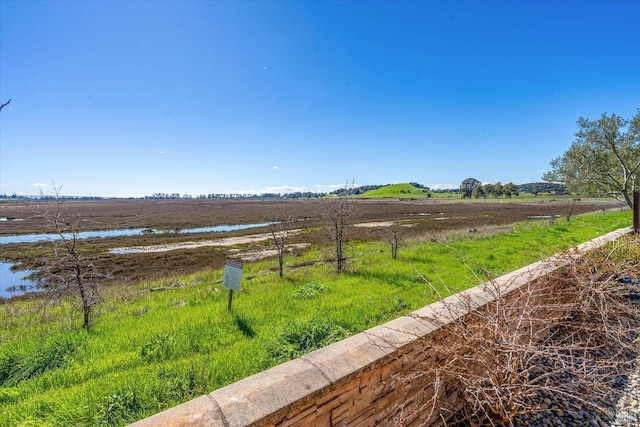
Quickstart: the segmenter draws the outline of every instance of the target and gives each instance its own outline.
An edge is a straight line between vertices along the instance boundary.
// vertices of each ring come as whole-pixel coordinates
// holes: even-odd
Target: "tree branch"
[[[11,99],[9,99],[6,103],[2,104],[0,104],[0,111],[11,102]]]

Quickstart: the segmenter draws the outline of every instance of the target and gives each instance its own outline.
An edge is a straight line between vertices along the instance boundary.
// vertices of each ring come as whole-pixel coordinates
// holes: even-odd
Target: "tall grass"
[[[0,306],[0,426],[124,425],[225,385],[350,334],[356,333],[437,300],[447,290],[456,291],[477,285],[478,279],[470,265],[481,265],[493,275],[505,273],[560,250],[630,224],[630,212],[611,212],[574,217],[570,223],[555,225],[544,222],[518,223],[507,233],[455,233],[402,242],[397,259],[392,259],[384,243],[351,243],[348,247],[349,260],[345,274],[335,275],[332,265],[323,265],[321,253],[317,248],[289,260],[284,279],[271,269],[276,261],[263,261],[245,265],[241,292],[234,296],[232,312],[227,310],[228,291],[221,286],[222,271],[206,271],[198,274],[170,279],[175,288],[157,292],[150,290],[167,284],[163,282],[141,283],[135,286],[106,288],[95,324],[89,331],[82,331],[81,325],[73,323],[73,305],[65,301],[55,304],[44,304],[39,301],[13,301]]]

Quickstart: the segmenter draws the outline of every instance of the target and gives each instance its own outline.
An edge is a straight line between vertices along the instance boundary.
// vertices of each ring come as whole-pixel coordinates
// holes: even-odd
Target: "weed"
[[[375,316],[369,319],[368,320],[369,324],[376,325],[383,321],[399,315],[409,310],[410,306],[399,296],[395,295],[390,299],[386,299],[384,306],[379,309]]]
[[[175,354],[176,341],[173,335],[164,333],[156,333],[148,342],[143,345],[140,354],[148,362],[152,362],[166,360]]]
[[[144,408],[142,399],[141,399],[137,390],[131,387],[124,387],[116,392],[106,396],[105,400],[98,410],[99,415],[107,425],[113,426],[120,425],[127,421],[132,419]]]
[[[5,403],[13,403],[18,401],[20,396],[20,392],[14,388],[0,388],[0,402]]]
[[[330,288],[322,283],[313,282],[309,282],[302,286],[302,287],[291,293],[291,297],[295,299],[312,299],[323,293],[329,292]]]
[[[309,352],[337,341],[350,335],[349,331],[332,321],[317,319],[311,319],[304,321],[294,321],[284,326],[269,350],[268,354],[271,360],[276,363],[281,363],[293,359]]]

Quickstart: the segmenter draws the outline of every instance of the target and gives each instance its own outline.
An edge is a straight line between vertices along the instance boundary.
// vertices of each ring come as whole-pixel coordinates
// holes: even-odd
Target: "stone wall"
[[[200,426],[223,427],[258,426],[396,426],[432,425],[435,415],[429,413],[429,403],[434,393],[434,378],[422,368],[442,357],[432,348],[435,343],[448,339],[442,328],[447,323],[459,321],[469,315],[468,306],[478,310],[494,302],[494,294],[481,285],[391,321],[255,375],[135,423],[134,427],[161,426]],[[503,295],[540,279],[561,266],[562,261],[551,258],[525,267],[498,278],[493,283]],[[578,251],[585,251],[604,244],[631,232],[631,228],[618,230],[578,246]],[[457,400],[454,390],[445,387],[437,387],[438,393],[455,407]],[[462,298],[469,303],[467,307],[455,303]]]

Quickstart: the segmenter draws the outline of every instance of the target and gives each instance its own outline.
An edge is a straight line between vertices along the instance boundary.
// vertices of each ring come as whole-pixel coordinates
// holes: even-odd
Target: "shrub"
[[[285,326],[272,344],[268,352],[270,360],[276,363],[281,363],[296,358],[309,352],[340,340],[350,335],[349,331],[330,320],[312,319],[304,321],[295,321]]]
[[[149,342],[145,343],[142,347],[140,355],[148,362],[160,361],[168,359],[175,354],[176,341],[173,335],[164,333],[158,333],[153,335]]]
[[[124,387],[116,392],[107,396],[97,412],[107,425],[120,425],[133,419],[137,419],[144,408],[143,400],[137,390],[131,387]]]
[[[297,299],[312,299],[316,297],[320,294],[328,292],[330,288],[323,284],[315,282],[309,282],[304,285],[292,293],[290,297]]]
[[[495,301],[477,310],[471,298],[461,295],[444,306],[453,314],[461,311],[470,312],[462,320],[444,324],[437,318],[425,318],[426,323],[442,326],[450,338],[432,347],[437,355],[436,363],[425,364],[421,373],[433,379],[434,396],[426,408],[419,408],[431,417],[449,418],[448,425],[511,425],[519,415],[544,417],[543,398],[564,397],[565,410],[576,413],[587,405],[603,412],[620,381],[632,372],[634,359],[640,355],[640,349],[634,342],[640,317],[640,310],[634,296],[635,280],[630,284],[620,280],[621,274],[640,272],[640,239],[624,238],[578,257],[570,250],[564,258],[568,263],[540,281],[526,285],[508,294],[491,279],[483,286]],[[464,404],[462,410],[446,398],[456,393]]]

